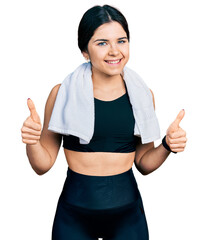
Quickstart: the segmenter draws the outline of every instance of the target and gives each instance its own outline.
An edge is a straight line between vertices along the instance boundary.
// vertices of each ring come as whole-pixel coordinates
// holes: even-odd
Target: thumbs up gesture
[[[186,146],[187,139],[186,137],[186,133],[179,125],[185,114],[185,111],[183,110],[181,110],[174,121],[173,122],[169,127],[166,132],[166,141],[171,150],[171,151],[176,152],[182,152]]]
[[[30,116],[25,120],[21,129],[22,137],[22,142],[28,144],[35,144],[39,141],[41,133],[41,127],[42,129],[40,118],[37,112],[36,111],[35,106],[32,100],[28,98],[27,103],[28,107],[30,111]]]

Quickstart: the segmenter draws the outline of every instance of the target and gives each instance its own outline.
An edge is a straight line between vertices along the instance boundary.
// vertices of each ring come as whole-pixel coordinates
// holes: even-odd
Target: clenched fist
[[[28,107],[30,111],[30,116],[25,120],[21,129],[22,137],[22,142],[28,144],[37,144],[40,138],[42,126],[41,123],[40,118],[36,111],[35,106],[32,100],[28,98],[27,103]]]
[[[167,130],[166,135],[166,141],[168,145],[173,152],[182,152],[186,146],[187,139],[186,137],[186,133],[179,125],[185,114],[185,111],[183,110],[181,110],[175,120],[169,127]]]

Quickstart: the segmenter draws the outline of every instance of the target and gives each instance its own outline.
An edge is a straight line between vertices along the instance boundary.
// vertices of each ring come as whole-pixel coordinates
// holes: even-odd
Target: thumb
[[[28,97],[27,104],[30,111],[30,115],[33,120],[34,121],[38,123],[40,123],[40,118],[37,112],[36,111],[35,105],[34,105],[33,101],[29,98]]]
[[[182,109],[177,116],[173,123],[170,125],[169,130],[169,131],[173,132],[178,130],[179,129],[179,125],[185,114],[185,113],[184,109]]]

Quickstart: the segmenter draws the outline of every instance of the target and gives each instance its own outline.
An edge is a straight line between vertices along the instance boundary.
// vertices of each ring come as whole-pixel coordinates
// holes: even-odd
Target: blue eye
[[[101,42],[97,44],[100,46],[103,46],[107,43],[105,42]]]
[[[121,40],[117,42],[121,43],[125,43],[127,41]]]

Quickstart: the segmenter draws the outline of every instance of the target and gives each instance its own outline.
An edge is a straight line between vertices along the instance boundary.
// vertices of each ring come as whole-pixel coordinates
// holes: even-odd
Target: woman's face
[[[90,59],[92,66],[92,71],[97,74],[102,75],[114,76],[115,75],[121,74],[122,71],[129,58],[129,44],[126,33],[121,25],[118,22],[114,21],[112,22],[106,23],[97,28],[90,40],[88,44],[88,52],[83,52],[84,57]]]

